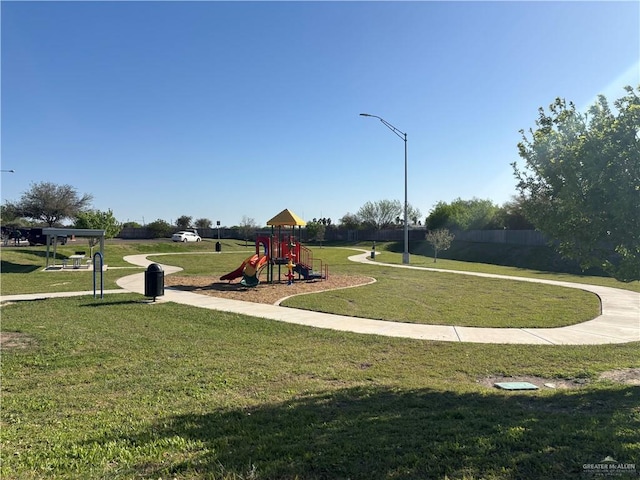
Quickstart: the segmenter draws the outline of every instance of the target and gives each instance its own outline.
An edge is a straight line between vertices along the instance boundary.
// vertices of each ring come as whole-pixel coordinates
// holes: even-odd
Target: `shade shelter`
[[[52,260],[51,266],[55,266],[56,253],[57,249],[57,238],[60,236],[69,236],[89,238],[100,238],[100,253],[104,259],[104,246],[105,230],[95,229],[60,228],[43,228],[42,231],[47,238],[46,263],[46,268],[50,268],[50,250],[51,244],[53,245]],[[53,242],[50,241],[53,237]]]
[[[306,226],[306,222],[294,213],[288,209],[285,209],[282,211],[267,222],[267,226],[289,226],[293,227],[297,226],[299,227]]]

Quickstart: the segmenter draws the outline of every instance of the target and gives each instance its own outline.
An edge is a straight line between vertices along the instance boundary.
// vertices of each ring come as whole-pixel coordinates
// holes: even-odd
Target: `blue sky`
[[[160,219],[173,223],[181,214],[236,226],[245,215],[262,224],[286,207],[305,219],[329,217],[335,222],[347,212],[355,213],[367,201],[404,198],[404,143],[376,119],[358,116],[363,112],[378,115],[408,134],[408,201],[426,216],[437,202],[486,197],[501,205],[516,193],[511,163],[518,160],[519,130],[534,128],[539,109],[561,96],[583,109],[602,93],[611,101],[624,95],[623,85],[640,85],[640,2],[15,2],[2,3],[2,169],[14,169],[16,173],[2,173],[1,201],[16,200],[37,181],[73,185],[81,193],[91,193],[96,210],[112,209],[118,220],[145,223]]]

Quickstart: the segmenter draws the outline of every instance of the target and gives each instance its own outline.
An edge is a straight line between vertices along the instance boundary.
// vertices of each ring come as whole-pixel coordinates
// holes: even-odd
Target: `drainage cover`
[[[493,384],[498,388],[508,390],[537,390],[538,388],[537,386],[528,382],[503,382]]]

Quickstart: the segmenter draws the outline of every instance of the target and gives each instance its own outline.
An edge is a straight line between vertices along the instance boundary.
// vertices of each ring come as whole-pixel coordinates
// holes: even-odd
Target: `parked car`
[[[175,242],[200,242],[201,238],[197,232],[187,231],[180,231],[172,235],[171,239]]]

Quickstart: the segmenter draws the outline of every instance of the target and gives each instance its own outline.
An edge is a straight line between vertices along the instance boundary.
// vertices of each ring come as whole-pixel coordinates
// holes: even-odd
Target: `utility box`
[[[144,295],[147,297],[153,297],[154,303],[157,296],[164,296],[164,272],[160,264],[154,263],[149,265],[145,273],[145,291]]]

